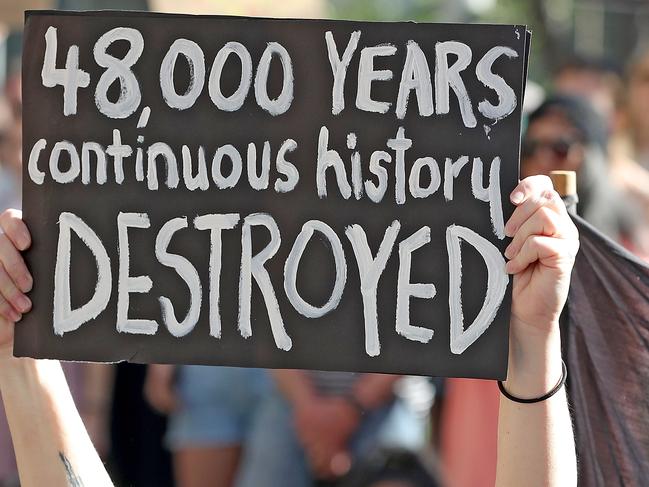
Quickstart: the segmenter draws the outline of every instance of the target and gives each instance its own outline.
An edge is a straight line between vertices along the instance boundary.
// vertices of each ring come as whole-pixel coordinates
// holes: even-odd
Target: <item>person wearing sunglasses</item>
[[[633,250],[644,248],[638,233],[640,222],[639,211],[614,186],[611,180],[608,161],[608,135],[605,121],[590,104],[586,99],[569,95],[555,95],[544,102],[529,116],[527,129],[523,140],[521,152],[521,177],[536,175],[548,175],[555,170],[568,170],[577,172],[578,203],[577,213],[607,235]]]

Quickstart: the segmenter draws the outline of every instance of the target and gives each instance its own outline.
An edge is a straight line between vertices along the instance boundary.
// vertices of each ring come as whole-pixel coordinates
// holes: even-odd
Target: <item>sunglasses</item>
[[[527,138],[523,141],[522,148],[522,156],[526,158],[534,156],[540,149],[546,149],[551,151],[556,158],[561,159],[566,159],[572,148],[576,145],[580,143],[579,139],[563,137],[553,140],[548,140]]]

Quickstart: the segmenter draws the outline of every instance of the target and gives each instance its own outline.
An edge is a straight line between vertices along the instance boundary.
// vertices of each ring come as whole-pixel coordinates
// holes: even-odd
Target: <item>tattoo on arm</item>
[[[69,485],[71,487],[85,487],[80,477],[78,477],[74,471],[72,466],[70,462],[66,456],[61,452],[59,452],[59,456],[64,466]]]

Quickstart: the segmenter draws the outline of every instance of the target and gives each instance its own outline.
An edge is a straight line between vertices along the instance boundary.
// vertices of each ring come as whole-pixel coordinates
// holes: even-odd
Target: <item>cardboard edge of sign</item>
[[[141,355],[139,350],[127,357],[119,359],[93,360],[81,357],[77,358],[65,357],[61,354],[43,353],[26,353],[14,345],[13,356],[17,358],[29,358],[39,360],[56,360],[61,362],[91,364],[97,364],[115,365],[125,363],[144,365],[155,364],[182,365],[192,365],[226,367],[258,368],[276,370],[284,370],[287,366],[273,365],[263,365],[256,364],[244,365],[239,362],[220,362],[207,361],[177,362],[162,360],[155,360]],[[314,370],[332,372],[343,372],[366,373],[388,375],[400,375],[439,378],[449,378],[491,380],[499,380],[503,381],[507,379],[508,360],[507,357],[503,375],[486,372],[482,375],[478,371],[466,375],[451,373],[447,374],[431,375],[430,373],[414,371],[388,372],[369,367],[340,368],[332,367],[321,367],[317,369],[296,365],[291,366],[292,369],[301,370]]]

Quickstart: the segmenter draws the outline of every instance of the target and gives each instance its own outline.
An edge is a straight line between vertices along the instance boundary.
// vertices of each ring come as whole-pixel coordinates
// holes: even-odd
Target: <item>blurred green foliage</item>
[[[445,1],[439,0],[328,0],[329,15],[334,18],[358,20],[383,21],[413,20],[420,21],[431,21],[435,20],[435,14],[439,7]]]
[[[550,35],[562,36],[562,26],[555,22],[554,32],[548,33],[544,16],[548,9],[555,11],[560,8],[565,16],[565,10],[571,8],[573,0],[327,0],[328,14],[334,18],[360,20],[408,20],[438,22],[468,22],[526,24],[533,32],[532,52],[530,66],[530,77],[543,84],[547,84],[558,60],[554,54],[562,40]]]

